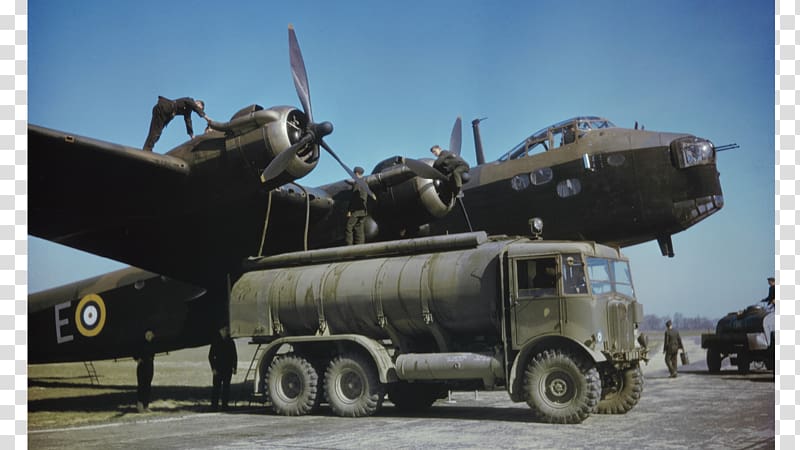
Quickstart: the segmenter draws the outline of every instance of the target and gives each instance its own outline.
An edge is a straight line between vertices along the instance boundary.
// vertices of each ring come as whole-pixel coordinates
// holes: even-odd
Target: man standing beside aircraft
[[[232,375],[236,373],[238,358],[235,343],[230,336],[229,328],[226,326],[219,330],[219,335],[215,337],[209,349],[208,359],[213,373],[211,405],[212,410],[216,410],[221,396],[221,402],[223,410],[228,408],[230,385]]]
[[[439,170],[442,174],[450,176],[455,185],[456,193],[460,192],[462,185],[462,174],[463,174],[469,171],[469,164],[459,156],[449,151],[444,150],[443,151],[439,145],[434,145],[430,150],[433,155],[437,158],[433,165],[435,169]]]
[[[208,122],[212,120],[204,113],[204,102],[201,100],[195,100],[189,97],[180,98],[176,100],[171,100],[159,95],[157,104],[153,107],[150,127],[148,135],[144,145],[143,150],[148,151],[152,151],[155,144],[159,139],[163,130],[176,115],[183,115],[185,121],[187,133],[190,137],[190,139],[194,139],[191,117],[191,112],[194,111]]]
[[[137,363],[137,410],[139,413],[150,412],[149,405],[150,401],[151,387],[154,371],[154,352],[152,349],[152,341],[154,338],[154,334],[152,330],[148,329],[145,333],[143,343],[139,350],[133,356]]]
[[[362,244],[365,242],[365,235],[364,222],[367,215],[367,192],[362,189],[355,180],[347,181],[352,183],[352,194],[347,213],[347,220],[345,228],[345,240],[347,245]],[[353,171],[357,178],[361,178],[364,172],[362,167],[356,166]]]

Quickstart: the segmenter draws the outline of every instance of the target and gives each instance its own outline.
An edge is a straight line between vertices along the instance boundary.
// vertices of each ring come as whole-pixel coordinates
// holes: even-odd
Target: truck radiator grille
[[[635,347],[634,326],[634,311],[626,301],[617,301],[611,300],[608,305],[608,335],[606,339],[606,345],[608,350],[613,351],[621,351],[630,350]]]

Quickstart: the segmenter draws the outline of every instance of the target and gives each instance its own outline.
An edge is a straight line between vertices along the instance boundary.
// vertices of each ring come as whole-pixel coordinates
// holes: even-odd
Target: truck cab
[[[607,352],[612,361],[620,349],[634,346],[634,342],[624,342],[634,334],[630,327],[614,327],[607,329],[607,323],[616,323],[616,320],[606,320],[606,313],[616,315],[619,309],[633,313],[634,323],[640,322],[643,316],[642,306],[636,299],[628,261],[620,258],[616,252],[579,252],[581,244],[563,242],[560,246],[574,246],[575,253],[567,251],[528,254],[529,248],[509,249],[509,265],[511,269],[511,288],[509,293],[515,326],[512,331],[512,340],[515,348],[521,348],[528,340],[556,331],[562,334],[574,336],[588,334],[591,341],[591,348]]]
[[[511,347],[522,360],[529,359],[542,345],[577,346],[571,353],[591,355],[602,381],[602,399],[597,406],[600,412],[628,412],[638,400],[643,382],[638,362],[647,358],[647,348],[639,339],[638,324],[643,320],[643,308],[636,298],[628,260],[615,249],[590,243],[565,241],[532,241],[510,246],[507,257],[510,276],[508,293],[511,316]]]

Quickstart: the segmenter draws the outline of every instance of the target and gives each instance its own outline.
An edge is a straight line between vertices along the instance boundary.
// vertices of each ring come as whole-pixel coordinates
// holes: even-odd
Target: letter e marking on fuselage
[[[66,302],[55,305],[54,309],[55,315],[55,323],[57,342],[59,344],[68,342],[73,340],[74,338],[72,334],[62,336],[62,327],[69,324],[69,319],[67,318],[62,319],[60,313],[61,310],[69,308],[71,304],[71,301]]]

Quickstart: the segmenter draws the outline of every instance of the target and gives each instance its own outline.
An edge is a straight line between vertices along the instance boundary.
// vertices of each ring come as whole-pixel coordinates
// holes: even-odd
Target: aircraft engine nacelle
[[[381,234],[389,235],[404,231],[412,234],[420,226],[445,216],[450,212],[455,203],[455,194],[442,183],[428,179],[424,179],[409,173],[409,169],[403,163],[403,158],[397,156],[385,160],[377,164],[369,178],[375,179],[381,184],[374,189],[377,199],[377,209],[370,212],[378,223]],[[398,183],[389,181],[400,177],[411,178]],[[425,163],[432,165],[433,161],[422,159]]]
[[[251,105],[237,112],[229,122],[223,123],[212,122],[212,128],[226,132],[225,147],[227,152],[238,152],[244,156],[252,166],[261,172],[274,158],[300,140],[308,123],[308,118],[302,111],[290,106],[279,106],[265,109],[258,105]],[[277,186],[303,177],[313,170],[319,159],[319,146],[311,144],[305,149],[298,150],[281,176],[275,180]]]

